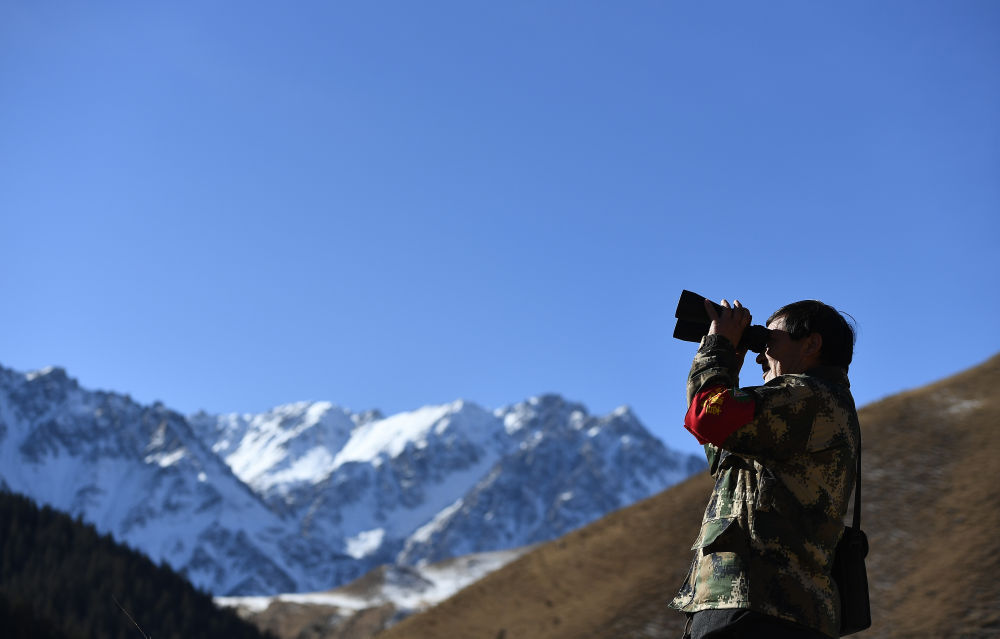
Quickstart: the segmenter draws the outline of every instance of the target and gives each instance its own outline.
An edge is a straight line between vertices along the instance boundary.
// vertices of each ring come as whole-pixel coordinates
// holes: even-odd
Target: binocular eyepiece
[[[683,289],[675,313],[677,321],[672,337],[685,341],[698,342],[708,333],[711,322],[704,304],[705,297]],[[751,325],[746,328],[737,348],[741,349],[745,348],[756,353],[761,353],[766,349],[769,331],[766,327],[759,325]],[[724,309],[723,306],[713,303],[711,304],[720,315]]]

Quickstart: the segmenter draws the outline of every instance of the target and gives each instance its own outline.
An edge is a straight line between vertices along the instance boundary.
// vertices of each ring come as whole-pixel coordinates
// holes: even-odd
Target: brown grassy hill
[[[856,637],[1000,637],[1000,392],[1000,355],[979,366],[933,385],[887,398],[860,410],[863,438],[863,524],[872,545],[868,561],[874,626]],[[712,482],[703,473],[660,494],[541,547],[426,612],[410,618],[378,635],[378,639],[547,639],[680,637],[684,617],[665,608],[684,576],[691,557],[690,550]]]

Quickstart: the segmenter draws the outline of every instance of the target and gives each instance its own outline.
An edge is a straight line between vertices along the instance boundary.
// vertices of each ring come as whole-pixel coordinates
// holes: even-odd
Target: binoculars
[[[698,342],[708,333],[711,323],[704,303],[705,297],[683,289],[675,313],[677,321],[672,337],[685,341]],[[737,349],[747,349],[756,353],[761,353],[766,349],[769,331],[766,327],[759,325],[751,325],[746,328]],[[717,313],[721,314],[725,307],[712,303]]]

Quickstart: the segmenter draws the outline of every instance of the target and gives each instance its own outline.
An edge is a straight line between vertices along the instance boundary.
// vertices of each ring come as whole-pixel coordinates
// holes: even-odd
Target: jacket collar
[[[806,371],[805,374],[811,376],[819,378],[830,383],[841,385],[849,388],[850,384],[846,370],[838,366],[822,365],[818,365]]]

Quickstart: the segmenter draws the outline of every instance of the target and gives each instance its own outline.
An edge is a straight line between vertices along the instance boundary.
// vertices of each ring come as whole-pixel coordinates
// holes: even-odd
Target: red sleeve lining
[[[755,404],[751,398],[743,393],[734,396],[732,390],[722,386],[716,386],[697,393],[692,400],[684,421],[685,428],[693,434],[701,444],[710,443],[721,447],[723,442],[733,433],[753,419]]]

